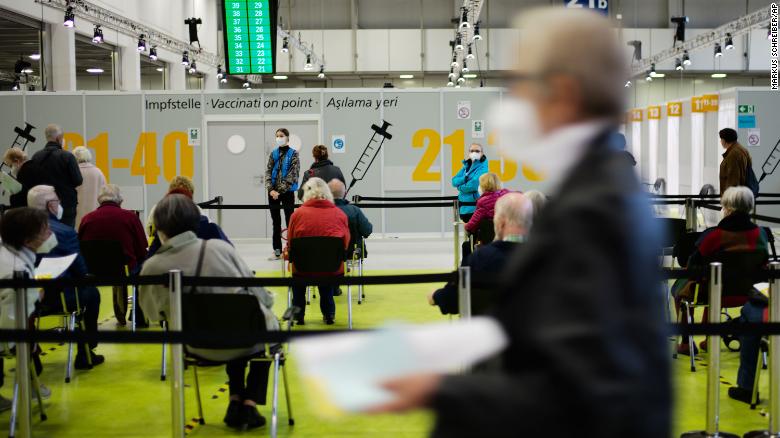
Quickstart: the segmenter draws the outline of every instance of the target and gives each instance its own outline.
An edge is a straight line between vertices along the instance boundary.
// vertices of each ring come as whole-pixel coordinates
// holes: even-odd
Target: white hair
[[[534,217],[533,205],[530,199],[520,193],[512,192],[499,197],[495,205],[494,222],[503,219],[508,223],[522,228],[526,231],[530,229],[533,223],[533,215]]]
[[[329,187],[334,199],[342,199],[345,197],[346,189],[345,184],[340,180],[334,177],[328,184]]]
[[[333,202],[333,196],[327,184],[321,178],[313,177],[306,181],[303,187],[304,194],[303,195],[303,202],[313,199],[327,200]]]
[[[533,208],[533,220],[535,223],[547,201],[547,198],[545,194],[537,190],[530,190],[523,193],[525,197],[531,201]]]
[[[111,202],[121,204],[123,200],[119,186],[112,184],[105,184],[100,190],[99,194],[97,198],[98,203]]]
[[[59,125],[53,124],[49,124],[45,129],[45,136],[47,141],[56,141],[59,137],[63,135],[63,129]]]
[[[47,211],[47,206],[48,202],[59,199],[53,186],[47,185],[37,185],[29,190],[27,196],[27,203],[29,207]]]
[[[92,163],[92,155],[88,148],[83,146],[79,146],[73,149],[73,153],[78,163]]]
[[[727,189],[721,196],[721,204],[723,208],[732,212],[750,213],[754,207],[754,196],[752,192],[749,188],[742,186],[735,186]]]

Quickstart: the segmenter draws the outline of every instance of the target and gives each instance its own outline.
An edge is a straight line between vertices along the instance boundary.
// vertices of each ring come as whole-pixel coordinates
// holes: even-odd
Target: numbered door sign
[[[647,116],[648,120],[660,120],[661,118],[661,107],[659,106],[652,106],[647,108]]]
[[[604,15],[609,15],[609,0],[564,0],[565,7],[570,8],[585,8],[600,12]]]
[[[681,117],[682,115],[682,102],[671,102],[667,103],[667,117]]]
[[[642,109],[634,109],[630,111],[629,116],[629,121],[634,122],[641,122],[643,119],[643,113]]]
[[[703,100],[701,96],[691,97],[691,111],[694,113],[700,113],[705,112]]]
[[[703,112],[717,112],[718,110],[719,99],[719,95],[715,94],[709,94],[701,96],[702,102]]]

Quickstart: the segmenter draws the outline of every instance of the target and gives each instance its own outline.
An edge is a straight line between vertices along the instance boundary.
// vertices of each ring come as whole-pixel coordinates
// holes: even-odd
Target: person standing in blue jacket
[[[274,253],[268,260],[279,260],[281,256],[282,246],[281,210],[284,210],[285,223],[289,226],[295,203],[295,193],[298,188],[299,173],[300,169],[299,156],[296,150],[289,146],[289,131],[283,127],[276,130],[276,147],[271,153],[267,161],[267,167],[265,175],[265,187],[268,194],[269,205],[274,208],[270,209],[273,225],[273,231],[272,242]]]
[[[479,197],[479,180],[480,176],[488,172],[488,163],[483,151],[482,145],[475,143],[471,143],[469,150],[469,158],[463,161],[463,166],[459,172],[452,178],[452,184],[458,191],[458,200],[462,203],[471,203],[471,205],[461,205],[459,209],[460,219],[465,222],[469,221],[475,210],[475,205],[476,201]]]

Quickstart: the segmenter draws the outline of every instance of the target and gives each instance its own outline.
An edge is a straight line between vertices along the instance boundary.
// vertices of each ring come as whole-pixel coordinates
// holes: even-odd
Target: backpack
[[[759,182],[753,170],[751,163],[748,163],[746,171],[746,179],[745,184],[752,192],[756,199],[759,195]]]

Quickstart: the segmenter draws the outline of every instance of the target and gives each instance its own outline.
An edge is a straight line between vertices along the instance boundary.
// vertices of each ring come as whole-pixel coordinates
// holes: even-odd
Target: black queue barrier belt
[[[387,208],[391,209],[398,208],[442,207],[450,208],[454,206],[453,202],[418,202],[414,203],[366,203],[354,204],[363,209],[372,208]],[[204,209],[225,210],[280,210],[288,208],[298,209],[302,204],[297,204],[287,207],[280,205],[248,204],[231,204],[227,205],[207,204],[199,206]],[[459,203],[460,206],[473,206],[477,203]]]
[[[409,202],[432,201],[453,201],[457,200],[457,196],[434,197],[436,196],[428,197],[372,197],[356,195],[352,198],[356,202],[370,201],[389,202]]]

